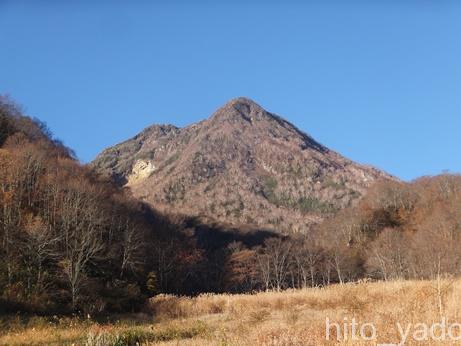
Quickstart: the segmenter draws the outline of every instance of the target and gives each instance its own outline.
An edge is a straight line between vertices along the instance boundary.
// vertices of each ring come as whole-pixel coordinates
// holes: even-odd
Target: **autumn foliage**
[[[28,311],[38,313],[101,313],[109,311],[133,311],[142,306],[148,297],[161,293],[192,295],[208,292],[230,292],[234,293],[324,286],[333,283],[344,283],[366,278],[374,280],[419,279],[439,279],[443,276],[459,275],[461,235],[461,177],[454,175],[423,178],[411,183],[384,181],[373,186],[357,205],[344,209],[317,226],[308,225],[296,233],[282,235],[274,230],[263,230],[223,224],[177,215],[163,215],[131,197],[124,191],[78,162],[71,151],[54,138],[41,122],[23,115],[9,100],[2,98],[0,102],[0,257],[0,312]]]

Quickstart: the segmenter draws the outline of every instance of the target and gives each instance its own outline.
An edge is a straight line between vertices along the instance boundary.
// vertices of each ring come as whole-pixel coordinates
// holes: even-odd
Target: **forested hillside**
[[[142,259],[142,246],[150,228],[145,214],[139,204],[125,197],[111,185],[98,179],[74,159],[71,151],[52,138],[45,125],[36,120],[21,115],[16,106],[6,99],[2,99],[0,105],[1,132],[0,137],[0,234],[1,238],[0,251],[2,258],[0,265],[1,308],[8,310],[30,310],[38,312],[61,311],[72,311],[83,308],[90,311],[117,310],[126,309],[142,301],[144,288],[140,280],[146,268]]]
[[[42,313],[83,311],[97,313],[107,311],[124,311],[137,309],[147,297],[160,293],[194,294],[207,291],[225,291],[224,281],[231,286],[241,278],[225,275],[232,272],[233,254],[241,248],[250,248],[263,244],[265,239],[276,236],[273,232],[250,229],[246,230],[234,229],[219,225],[203,225],[199,220],[161,215],[151,208],[127,196],[122,190],[78,163],[70,150],[54,139],[43,123],[23,115],[9,99],[0,98],[0,229],[0,312],[30,311]],[[238,290],[247,288],[239,283]]]
[[[260,273],[266,273],[265,287],[275,289],[294,287],[317,286],[355,281],[360,279],[383,280],[438,279],[448,277],[459,276],[461,261],[461,176],[447,174],[434,177],[425,177],[409,183],[387,181],[374,185],[355,207],[346,209],[312,229],[308,234],[293,235],[283,240],[269,240],[257,258]]]
[[[329,248],[335,244],[340,245],[333,253],[337,272],[354,273],[358,269],[354,263],[360,262],[362,274],[372,278],[385,280],[402,279],[434,279],[444,275],[459,275],[461,260],[461,176],[445,174],[439,176],[421,178],[411,183],[389,182],[375,185],[360,202],[358,206],[342,213],[322,225],[318,235]]]
[[[2,212],[0,216],[1,253],[4,260],[0,267],[1,308],[6,311],[59,312],[85,311],[92,312],[135,310],[147,297],[159,293],[194,294],[202,292],[240,292],[285,286],[286,268],[282,266],[274,277],[267,270],[265,243],[268,249],[285,248],[287,241],[272,231],[243,227],[237,228],[222,224],[207,224],[199,219],[160,214],[151,208],[127,196],[123,191],[78,163],[73,157],[72,152],[52,137],[44,124],[25,116],[8,99],[2,99],[1,104],[0,201]]]
[[[162,293],[194,295],[205,292],[246,292],[262,290],[279,290],[292,287],[320,286],[366,278],[382,280],[432,278],[459,274],[461,235],[461,176],[445,175],[405,183],[389,180],[374,185],[356,205],[342,210],[319,225],[307,227],[305,231],[286,235],[255,227],[228,225],[194,217],[163,214],[131,197],[123,190],[78,162],[71,151],[54,138],[41,122],[25,116],[8,99],[0,98],[0,256],[0,312],[68,313],[73,312],[94,314],[115,311],[132,311],[142,307],[146,298]]]

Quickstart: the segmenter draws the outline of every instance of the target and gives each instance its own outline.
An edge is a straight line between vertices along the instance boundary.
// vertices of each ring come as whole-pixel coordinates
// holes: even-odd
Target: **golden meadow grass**
[[[452,281],[444,280],[440,286],[437,282],[423,281],[383,282],[336,285],[325,288],[258,293],[253,295],[224,295],[207,294],[192,298],[161,295],[151,299],[146,313],[122,317],[118,322],[107,324],[63,318],[53,322],[38,318],[26,322],[11,320],[3,324],[0,339],[0,345],[126,345],[139,343],[145,345],[265,345],[269,346],[290,345],[375,345],[379,342],[398,343],[399,334],[395,324],[438,323],[443,316],[452,322],[461,322],[461,280]],[[355,319],[360,323],[373,323],[378,333],[377,341],[335,340],[326,340],[325,320],[328,316],[330,321],[342,324],[345,318]],[[448,341],[443,342],[430,339],[422,343],[411,340],[405,345],[454,345],[459,343]]]

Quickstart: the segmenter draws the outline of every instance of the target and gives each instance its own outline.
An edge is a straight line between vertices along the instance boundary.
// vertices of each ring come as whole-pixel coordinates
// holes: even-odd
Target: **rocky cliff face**
[[[378,179],[393,179],[392,177],[374,168],[357,164],[326,148],[282,118],[268,112],[249,99],[237,97],[218,110],[208,119],[181,129],[171,125],[155,125],[147,128],[132,139],[103,151],[91,165],[98,171],[111,177],[120,184],[130,189],[135,196],[165,212],[192,215],[235,224],[246,224],[277,229],[284,232],[303,231],[326,216],[349,205],[359,198],[370,185]]]

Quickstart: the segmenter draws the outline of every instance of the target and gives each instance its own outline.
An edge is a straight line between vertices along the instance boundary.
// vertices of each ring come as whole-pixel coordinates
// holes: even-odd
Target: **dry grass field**
[[[158,296],[152,299],[145,313],[121,317],[110,323],[64,318],[45,319],[41,318],[24,319],[10,317],[1,321],[0,345],[194,345],[198,346],[215,345],[265,345],[269,346],[296,345],[370,345],[399,343],[401,339],[397,323],[408,336],[405,345],[459,345],[461,341],[455,341],[456,336],[461,335],[461,327],[452,324],[461,321],[461,280],[445,280],[441,282],[417,281],[366,283],[339,285],[324,288],[260,293],[252,295],[204,295],[194,298],[167,296]],[[424,329],[420,322],[431,326],[444,320],[446,327],[438,325],[431,336],[428,332],[426,340],[414,338],[424,338]],[[358,331],[365,323],[372,323],[376,331],[376,340],[366,341],[374,335],[370,325],[363,327],[363,335]],[[343,328],[345,324],[349,335],[337,334],[337,329],[333,323],[338,323]],[[330,340],[327,340],[326,318],[330,319]],[[353,340],[351,323],[354,319],[357,323],[356,332]],[[448,326],[452,326],[451,337],[447,334]]]

